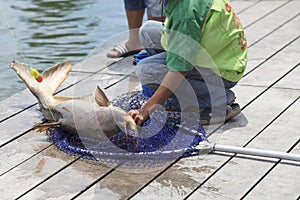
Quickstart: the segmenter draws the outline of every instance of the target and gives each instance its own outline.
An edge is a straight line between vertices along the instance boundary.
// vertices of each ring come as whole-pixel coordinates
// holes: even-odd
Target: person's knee
[[[156,23],[158,22],[151,20],[147,21],[140,27],[139,33],[139,36],[141,41],[146,39],[149,38],[149,34],[150,36],[152,31],[153,33],[154,28],[158,27],[157,26]]]
[[[155,82],[156,84],[155,77],[155,70],[153,68],[153,62],[149,59],[145,58],[138,63],[136,67],[136,74],[139,80],[142,84],[147,84]]]
[[[146,76],[144,68],[146,66],[143,64],[143,60],[139,62],[136,67],[136,74],[139,80],[143,85],[145,81],[144,80],[145,78],[144,77]]]
[[[158,52],[150,50],[149,48],[154,49],[158,49],[162,50],[163,49],[160,43],[163,28],[162,24],[156,21],[154,21],[150,20],[150,21],[145,22],[140,29],[139,33],[139,37],[141,42],[147,51],[149,55],[153,55],[161,52],[162,51],[158,51]]]

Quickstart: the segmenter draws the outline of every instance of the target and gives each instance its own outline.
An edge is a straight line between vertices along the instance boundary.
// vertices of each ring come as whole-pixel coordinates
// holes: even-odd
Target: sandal
[[[109,58],[116,58],[125,57],[139,53],[141,50],[142,49],[136,50],[131,50],[133,51],[128,50],[128,49],[125,44],[120,44],[113,46],[113,48],[105,55]],[[112,52],[116,52],[117,53],[112,53]]]

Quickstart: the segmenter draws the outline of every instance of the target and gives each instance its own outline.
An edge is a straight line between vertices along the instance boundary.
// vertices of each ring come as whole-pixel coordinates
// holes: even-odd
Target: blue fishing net
[[[201,125],[191,113],[185,114],[179,112],[165,111],[164,107],[155,112],[147,119],[137,132],[130,130],[113,135],[112,137],[105,141],[100,141],[94,138],[80,137],[74,134],[66,132],[60,128],[49,130],[48,135],[58,149],[70,155],[76,156],[84,159],[97,161],[103,163],[120,164],[128,166],[150,166],[159,164],[193,154],[199,154],[201,150],[194,148],[200,143],[205,140],[205,131]],[[126,93],[112,101],[113,105],[121,108],[127,111],[134,109],[139,109],[148,99],[151,93],[145,93],[145,89],[142,91],[135,91]]]

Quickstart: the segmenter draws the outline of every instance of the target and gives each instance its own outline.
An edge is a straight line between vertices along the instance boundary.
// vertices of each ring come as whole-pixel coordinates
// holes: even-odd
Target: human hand
[[[134,120],[135,121],[137,125],[142,125],[145,120],[149,118],[149,111],[148,111],[145,109],[141,109],[137,110],[130,110],[128,113]]]

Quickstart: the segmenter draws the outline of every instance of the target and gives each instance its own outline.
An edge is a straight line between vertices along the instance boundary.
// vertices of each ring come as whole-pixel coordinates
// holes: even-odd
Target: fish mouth
[[[13,65],[18,61],[14,60],[9,64],[9,65],[12,69]]]

